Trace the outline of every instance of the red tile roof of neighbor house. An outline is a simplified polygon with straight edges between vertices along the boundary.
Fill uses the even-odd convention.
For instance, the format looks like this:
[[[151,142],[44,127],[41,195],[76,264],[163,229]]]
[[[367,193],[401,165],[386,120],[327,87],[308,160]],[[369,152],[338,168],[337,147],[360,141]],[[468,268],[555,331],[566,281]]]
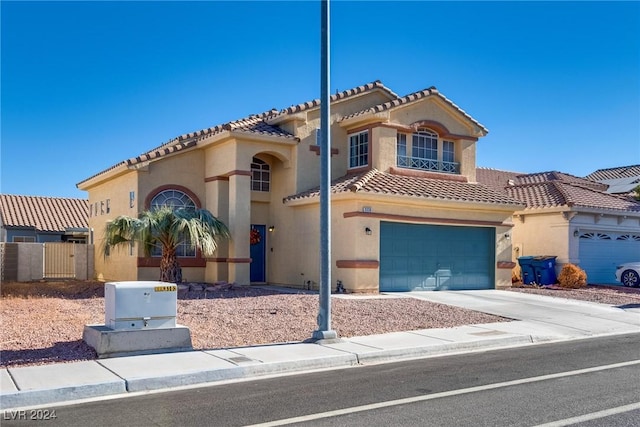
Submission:
[[[640,212],[640,204],[627,198],[606,193],[607,185],[557,171],[528,174],[523,174],[484,168],[478,168],[476,174],[478,181],[495,189],[501,191],[526,204],[526,209],[538,209],[548,207],[578,207],[636,212]]]
[[[517,206],[523,204],[502,192],[497,191],[484,185],[475,183],[469,183],[455,179],[437,179],[384,172],[374,169],[365,172],[347,175],[332,182],[331,187],[331,194],[354,192],[366,194],[378,194],[402,196],[424,199],[435,200],[467,202],[512,205]],[[319,197],[319,187],[287,197],[284,201],[289,201]]]
[[[628,166],[616,167],[614,168],[600,169],[586,176],[586,178],[596,181],[624,178],[636,177],[636,176],[640,177],[640,165],[632,165]]]
[[[626,198],[613,195],[584,186],[573,183],[558,181],[549,181],[547,182],[511,186],[506,188],[506,193],[513,197],[526,203],[528,209],[535,209],[549,207],[559,207],[561,206],[590,208],[636,212],[640,212],[640,203],[630,200]]]
[[[269,124],[270,120],[289,114],[293,114],[314,108],[319,107],[320,99],[314,100],[291,106],[281,110],[274,109],[258,114],[254,114],[247,117],[176,137],[140,155],[118,163],[80,182],[78,186],[91,179],[121,166],[131,166],[196,146],[198,141],[206,137],[226,131],[242,132],[279,137],[296,140],[295,136],[277,126]],[[397,105],[403,105],[423,98],[428,95],[437,95],[486,132],[486,129],[465,112],[441,94],[433,87],[423,91],[419,91],[401,98],[378,80],[331,95],[331,102],[338,101],[376,90],[381,91],[394,100],[390,102],[395,104],[384,103],[371,108],[389,109]],[[364,114],[371,109],[367,109],[355,114]]]
[[[522,175],[522,173],[516,172],[512,172],[488,168],[476,168],[476,177],[477,181],[496,190],[503,192],[505,188],[509,183],[511,181],[515,181],[518,176]]]
[[[0,213],[3,227],[32,227],[38,231],[61,232],[70,229],[88,227],[88,200],[82,199],[29,196],[10,195],[0,194]]]

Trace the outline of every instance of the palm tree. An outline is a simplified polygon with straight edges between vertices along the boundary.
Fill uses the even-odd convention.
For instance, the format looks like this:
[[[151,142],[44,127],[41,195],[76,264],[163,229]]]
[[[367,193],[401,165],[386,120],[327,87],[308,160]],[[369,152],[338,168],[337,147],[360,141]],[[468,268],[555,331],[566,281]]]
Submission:
[[[149,256],[154,248],[160,248],[162,252],[160,268],[160,281],[176,283],[181,281],[181,270],[176,255],[176,250],[180,244],[187,242],[194,248],[199,249],[206,255],[212,255],[217,248],[220,239],[226,239],[231,236],[226,225],[205,209],[182,208],[174,209],[170,207],[164,206],[142,212],[138,218],[126,216],[120,216],[106,223],[104,245],[105,253],[109,253],[110,248],[131,244],[131,242],[138,242],[142,244],[145,250],[145,254]]]

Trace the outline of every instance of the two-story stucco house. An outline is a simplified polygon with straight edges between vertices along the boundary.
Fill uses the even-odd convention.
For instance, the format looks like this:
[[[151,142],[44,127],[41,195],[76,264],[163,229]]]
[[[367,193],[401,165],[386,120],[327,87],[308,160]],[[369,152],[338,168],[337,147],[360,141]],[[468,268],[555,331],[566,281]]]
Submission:
[[[332,211],[332,277],[352,293],[417,289],[474,289],[507,286],[511,284],[511,219],[514,211],[525,207],[510,196],[476,182],[476,146],[479,139],[489,131],[433,87],[400,97],[378,81],[332,95],[331,99]],[[90,226],[95,230],[96,246],[100,247],[105,222],[121,214],[136,216],[140,211],[165,204],[206,208],[228,225],[232,238],[212,257],[203,257],[185,245],[179,256],[185,280],[210,282],[224,280],[240,284],[265,283],[299,287],[316,287],[319,280],[319,207],[320,157],[316,134],[321,122],[318,99],[279,110],[273,110],[185,135],[172,140],[140,156],[126,160],[77,184],[89,194]],[[113,252],[104,257],[97,251],[96,271],[100,278],[111,280],[145,280],[158,278],[159,257],[145,257],[140,248],[132,246],[129,250]]]

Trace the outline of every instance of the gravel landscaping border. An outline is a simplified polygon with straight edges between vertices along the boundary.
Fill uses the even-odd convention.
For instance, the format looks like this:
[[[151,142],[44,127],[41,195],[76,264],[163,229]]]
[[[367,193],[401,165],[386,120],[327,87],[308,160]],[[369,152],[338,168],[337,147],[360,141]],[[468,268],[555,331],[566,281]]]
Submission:
[[[85,324],[104,324],[104,284],[100,282],[64,281],[60,282],[2,283],[0,317],[2,324],[0,339],[0,367],[34,365],[96,359],[95,351],[82,341],[82,332]],[[288,290],[285,294],[276,288],[260,287],[236,287],[228,290],[183,292],[179,295],[177,322],[190,328],[194,349],[213,349],[287,342],[298,342],[309,338],[315,328],[319,296],[302,291]],[[416,299],[381,295],[343,295],[332,299],[332,326],[342,338],[420,329],[445,328],[465,325],[509,321],[503,318],[474,311]],[[580,290],[567,290],[550,287],[527,287],[512,287],[510,291],[531,293],[578,299],[618,306],[640,306],[640,289],[629,289],[618,287],[590,287]]]

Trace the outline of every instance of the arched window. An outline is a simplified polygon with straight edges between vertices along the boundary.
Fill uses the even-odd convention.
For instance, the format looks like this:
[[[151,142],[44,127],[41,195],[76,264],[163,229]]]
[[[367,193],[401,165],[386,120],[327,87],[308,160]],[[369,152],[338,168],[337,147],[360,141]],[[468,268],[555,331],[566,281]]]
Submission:
[[[168,189],[160,192],[153,197],[150,204],[150,210],[157,209],[161,207],[169,207],[175,210],[180,208],[195,209],[196,205],[189,195],[179,190],[173,189]],[[195,249],[187,240],[178,246],[176,250],[176,256],[181,257],[195,257],[196,253]],[[159,257],[162,255],[162,251],[160,247],[154,247],[151,252],[151,257]]]
[[[154,209],[165,206],[175,209],[182,208],[188,208],[195,209],[196,206],[193,200],[185,193],[181,191],[172,189],[162,191],[153,197],[150,204],[150,209]]]
[[[251,189],[255,191],[270,192],[270,166],[265,162],[255,157],[253,157],[251,165]]]

